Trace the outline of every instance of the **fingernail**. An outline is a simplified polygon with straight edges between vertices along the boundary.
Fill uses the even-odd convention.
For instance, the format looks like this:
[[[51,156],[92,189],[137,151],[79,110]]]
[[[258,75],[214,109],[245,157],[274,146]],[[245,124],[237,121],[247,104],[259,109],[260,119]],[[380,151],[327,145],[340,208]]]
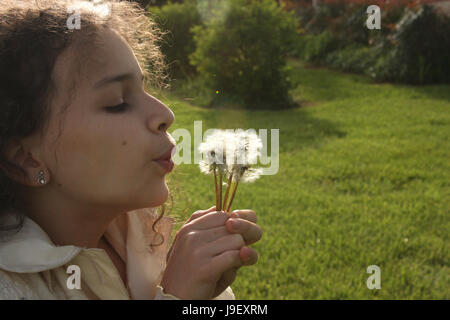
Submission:
[[[250,258],[249,250],[248,249],[244,249],[243,254],[244,257],[243,257],[245,261],[248,261]],[[246,248],[248,247],[243,247]]]

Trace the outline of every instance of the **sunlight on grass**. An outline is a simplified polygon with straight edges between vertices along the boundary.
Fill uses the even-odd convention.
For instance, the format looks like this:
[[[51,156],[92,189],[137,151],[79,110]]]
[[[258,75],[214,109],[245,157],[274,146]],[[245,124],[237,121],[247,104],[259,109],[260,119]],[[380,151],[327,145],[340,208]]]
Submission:
[[[209,128],[255,128],[280,128],[280,168],[277,175],[261,177],[256,183],[241,186],[232,208],[251,208],[256,212],[264,234],[262,240],[254,245],[260,256],[257,265],[240,269],[232,288],[239,299],[449,299],[449,248],[448,240],[450,199],[449,167],[450,151],[450,86],[413,87],[388,84],[373,84],[368,78],[323,69],[305,68],[301,62],[291,60],[292,72],[291,76],[297,87],[291,92],[299,100],[312,102],[311,106],[289,110],[278,111],[212,110],[198,107],[181,96],[169,95],[161,99],[174,111],[176,119],[169,132],[179,128],[187,128],[193,135],[193,121],[203,120],[203,132]],[[186,220],[195,210],[210,208],[216,202],[211,178],[201,174],[196,164],[181,164],[170,176],[170,185],[177,186],[173,213]],[[374,264],[381,267],[381,290],[369,290],[366,286],[368,266]]]

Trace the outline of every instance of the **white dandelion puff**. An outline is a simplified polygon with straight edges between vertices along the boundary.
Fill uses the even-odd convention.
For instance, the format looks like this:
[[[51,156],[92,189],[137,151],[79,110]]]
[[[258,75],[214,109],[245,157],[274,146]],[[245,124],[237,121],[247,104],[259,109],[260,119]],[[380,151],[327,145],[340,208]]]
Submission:
[[[235,148],[236,146],[235,155],[235,164],[249,165],[257,163],[257,159],[260,154],[261,150],[263,146],[261,139],[253,132],[244,131],[240,131],[235,134]]]
[[[214,166],[209,162],[205,160],[201,160],[199,163],[199,167],[202,173],[207,174],[211,174],[213,171],[214,170]]]
[[[234,137],[232,133],[222,130],[216,130],[205,139],[205,142],[201,143],[198,149],[206,157],[199,164],[200,170],[204,173],[208,174],[213,173],[214,175],[216,194],[216,206],[217,210],[222,210],[222,195],[223,179],[228,173],[227,158],[232,157],[234,150]]]
[[[263,171],[263,169],[259,168],[250,168],[242,175],[241,180],[244,183],[251,183],[257,180],[261,175]]]
[[[199,151],[206,156],[200,161],[199,166],[201,172],[207,174],[214,173],[216,193],[216,208],[219,210],[225,209],[229,213],[239,182],[246,183],[251,183],[258,179],[261,175],[263,170],[259,168],[253,168],[252,165],[257,163],[257,159],[260,155],[261,150],[263,145],[261,140],[254,132],[238,129],[235,133],[223,130],[216,130],[204,140],[206,141],[199,145]],[[222,204],[222,187],[226,186],[225,198]],[[227,182],[221,182],[224,177]]]

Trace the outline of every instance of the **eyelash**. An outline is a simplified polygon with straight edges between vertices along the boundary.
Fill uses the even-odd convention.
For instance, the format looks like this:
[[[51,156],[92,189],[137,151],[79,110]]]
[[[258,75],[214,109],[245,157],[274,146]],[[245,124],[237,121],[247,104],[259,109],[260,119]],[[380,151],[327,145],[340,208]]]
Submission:
[[[120,113],[125,111],[129,107],[128,103],[125,103],[125,102],[116,106],[106,107],[107,111],[111,113]]]

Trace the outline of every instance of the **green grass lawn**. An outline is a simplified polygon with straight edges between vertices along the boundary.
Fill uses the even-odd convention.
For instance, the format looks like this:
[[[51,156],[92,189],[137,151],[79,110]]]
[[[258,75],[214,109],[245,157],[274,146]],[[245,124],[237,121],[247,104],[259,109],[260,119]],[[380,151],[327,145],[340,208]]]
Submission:
[[[253,208],[264,233],[262,239],[252,246],[259,252],[259,261],[255,266],[241,268],[232,287],[238,299],[450,299],[449,237],[450,223],[450,165],[450,85],[413,87],[389,84],[375,84],[365,77],[316,68],[305,68],[299,61],[290,61],[292,79],[297,86],[291,93],[305,107],[282,111],[252,111],[203,109],[179,96],[160,97],[175,113],[176,119],[169,132],[179,128],[187,128],[193,136],[193,120],[203,120],[203,132],[209,128],[280,129],[280,167],[277,175],[263,176],[253,184],[240,185],[232,209]],[[174,209],[168,214],[179,216],[181,221],[188,218],[195,210],[208,208],[215,204],[213,177],[201,175],[197,165],[180,164],[169,177],[169,183],[174,193]],[[381,267],[381,290],[369,290],[365,284],[369,275],[365,271],[370,264]]]

